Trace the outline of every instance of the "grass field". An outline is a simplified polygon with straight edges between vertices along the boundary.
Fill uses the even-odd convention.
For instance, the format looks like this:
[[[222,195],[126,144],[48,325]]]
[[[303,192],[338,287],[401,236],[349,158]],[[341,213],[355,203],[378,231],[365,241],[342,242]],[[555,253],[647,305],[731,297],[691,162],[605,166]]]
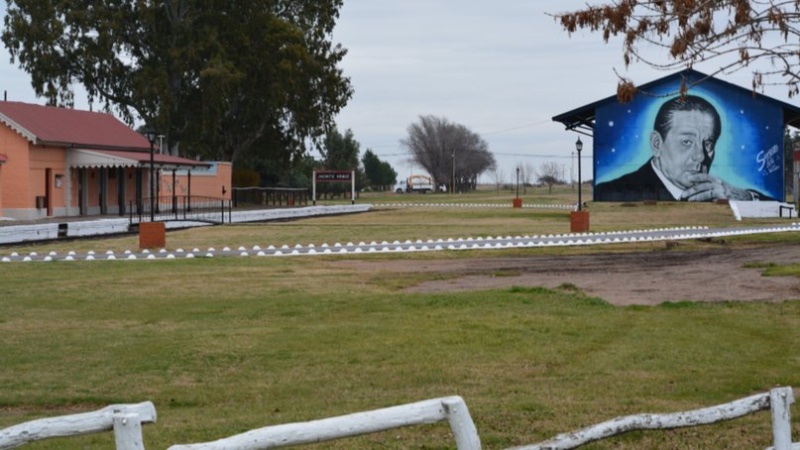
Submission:
[[[615,307],[577,291],[566,278],[560,289],[520,288],[462,293],[408,294],[402,288],[426,279],[425,274],[414,276],[344,270],[330,258],[223,258],[165,261],[137,261],[6,264],[0,266],[0,428],[34,418],[97,409],[110,403],[154,401],[159,423],[144,427],[146,448],[163,449],[172,444],[211,440],[267,425],[316,419],[450,395],[464,397],[486,448],[496,449],[542,441],[556,434],[626,414],[688,410],[727,402],[779,386],[800,387],[800,302],[699,304],[682,302],[653,307]],[[417,207],[379,209],[373,213],[269,224],[230,226],[169,232],[169,247],[258,245],[552,233],[568,232],[568,212],[502,209],[465,210]],[[723,424],[683,430],[633,433],[584,447],[593,449],[694,448],[750,449],[771,446],[770,416],[767,412]],[[685,224],[737,226],[726,206],[682,204],[649,206],[591,205],[593,229],[626,229]],[[402,429],[310,447],[315,448],[454,448],[447,424]],[[114,437],[108,434],[41,442],[26,449],[111,449]],[[0,255],[15,250],[76,247],[96,250],[134,248],[136,237],[120,238],[0,249]],[[795,234],[733,239],[730,245],[757,245],[761,239],[798,240]],[[413,254],[417,258],[481,258],[481,252]],[[572,197],[569,191],[550,196],[535,192],[524,200],[558,203]],[[800,265],[768,267],[775,276],[799,276]],[[472,195],[472,201],[511,200],[508,192]],[[800,410],[793,410],[795,440],[800,440]],[[445,196],[417,196],[431,203]],[[372,258],[402,258],[410,255],[377,255]]]

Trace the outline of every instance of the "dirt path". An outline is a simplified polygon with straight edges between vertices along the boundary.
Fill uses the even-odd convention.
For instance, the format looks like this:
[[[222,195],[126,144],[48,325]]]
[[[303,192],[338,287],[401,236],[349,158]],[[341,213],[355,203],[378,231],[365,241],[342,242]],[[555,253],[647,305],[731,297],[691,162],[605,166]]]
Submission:
[[[517,286],[554,288],[566,283],[575,285],[588,295],[595,296],[617,305],[651,305],[669,301],[693,300],[698,301],[781,301],[800,298],[800,279],[793,277],[762,276],[763,269],[742,267],[747,263],[768,263],[783,264],[800,263],[800,244],[751,248],[738,248],[722,247],[718,249],[691,251],[664,250],[634,253],[611,253],[571,256],[544,256],[451,260],[340,261],[346,265],[369,272],[437,272],[456,277],[443,281],[430,281],[408,288],[408,292],[436,292],[489,289]]]

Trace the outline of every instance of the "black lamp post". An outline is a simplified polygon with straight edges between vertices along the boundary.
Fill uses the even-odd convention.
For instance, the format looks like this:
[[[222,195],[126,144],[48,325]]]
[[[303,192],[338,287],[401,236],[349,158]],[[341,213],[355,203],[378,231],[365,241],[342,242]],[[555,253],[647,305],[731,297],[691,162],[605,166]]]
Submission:
[[[516,167],[516,198],[519,198],[519,182],[520,168],[518,167]]]
[[[451,191],[451,195],[455,193],[456,177],[455,179],[456,174],[455,163],[456,163],[455,158],[455,151],[453,148],[452,153],[452,170]]]
[[[150,194],[150,221],[154,223],[155,201],[155,179],[154,156],[154,144],[156,137],[156,131],[148,125],[145,130],[145,135],[149,142],[150,146]]]
[[[580,154],[583,148],[583,144],[579,137],[575,144],[576,152],[577,150],[578,172],[578,211],[582,211],[581,183],[581,165]]]

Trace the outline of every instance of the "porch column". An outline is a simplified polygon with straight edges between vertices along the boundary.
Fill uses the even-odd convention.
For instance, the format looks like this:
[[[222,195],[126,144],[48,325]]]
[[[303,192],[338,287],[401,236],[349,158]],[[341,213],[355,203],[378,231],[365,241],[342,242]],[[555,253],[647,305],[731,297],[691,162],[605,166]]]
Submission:
[[[191,192],[191,170],[190,168],[187,172],[187,210],[191,212],[191,205],[192,201],[191,198],[192,197]]]

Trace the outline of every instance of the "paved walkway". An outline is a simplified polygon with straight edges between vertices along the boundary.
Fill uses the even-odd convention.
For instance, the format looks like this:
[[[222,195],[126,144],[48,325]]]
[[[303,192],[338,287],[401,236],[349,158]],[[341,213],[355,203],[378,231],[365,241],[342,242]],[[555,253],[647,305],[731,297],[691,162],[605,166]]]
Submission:
[[[63,238],[85,237],[118,234],[130,232],[130,219],[113,216],[103,217],[71,217],[51,218],[34,221],[14,221],[4,220],[0,221],[0,244],[11,244],[52,240]],[[356,213],[369,211],[373,206],[368,204],[338,205],[239,211],[231,212],[231,222],[238,223],[296,219],[318,216],[346,214]],[[173,229],[206,226],[211,224],[204,222],[178,221],[167,221],[166,228]]]

